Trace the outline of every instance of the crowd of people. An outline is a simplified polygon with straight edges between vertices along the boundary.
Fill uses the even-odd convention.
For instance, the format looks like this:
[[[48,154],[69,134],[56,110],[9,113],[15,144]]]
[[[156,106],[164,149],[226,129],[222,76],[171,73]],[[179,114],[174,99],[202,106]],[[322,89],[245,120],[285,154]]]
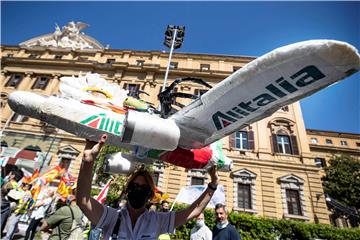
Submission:
[[[103,135],[99,142],[86,141],[86,144],[80,169],[77,186],[82,186],[73,190],[64,203],[59,205],[58,197],[54,190],[49,187],[43,189],[35,201],[32,201],[31,184],[21,183],[16,173],[10,172],[3,180],[1,190],[1,231],[2,239],[11,240],[14,236],[19,222],[25,220],[28,224],[24,239],[34,239],[35,234],[40,231],[48,239],[54,240],[69,239],[73,235],[74,222],[79,226],[88,223],[90,231],[81,238],[95,240],[100,239],[100,235],[105,239],[158,239],[163,240],[170,239],[170,234],[174,233],[176,228],[195,218],[195,225],[189,238],[193,240],[200,239],[240,239],[240,235],[234,226],[228,223],[226,206],[218,203],[214,209],[217,225],[211,230],[206,226],[203,212],[217,188],[219,178],[215,167],[209,169],[210,181],[205,191],[187,208],[175,211],[170,211],[170,203],[165,200],[158,206],[150,202],[155,192],[155,185],[151,173],[142,167],[130,175],[120,196],[126,198],[115,209],[100,203],[90,195],[92,170],[94,162],[102,146],[106,140],[107,136]],[[15,189],[19,196],[14,197],[10,192]]]

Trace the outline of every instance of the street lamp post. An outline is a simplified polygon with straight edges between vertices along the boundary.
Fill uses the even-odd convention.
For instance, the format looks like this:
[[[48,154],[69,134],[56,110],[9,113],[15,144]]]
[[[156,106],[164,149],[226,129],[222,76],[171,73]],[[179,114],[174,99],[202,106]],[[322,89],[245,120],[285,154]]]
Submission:
[[[185,28],[184,26],[180,26],[168,25],[166,30],[165,33],[164,45],[170,48],[170,52],[166,71],[162,88],[162,92],[165,90],[167,83],[168,74],[170,67],[173,50],[176,49],[180,48],[182,45],[183,40],[184,36]]]

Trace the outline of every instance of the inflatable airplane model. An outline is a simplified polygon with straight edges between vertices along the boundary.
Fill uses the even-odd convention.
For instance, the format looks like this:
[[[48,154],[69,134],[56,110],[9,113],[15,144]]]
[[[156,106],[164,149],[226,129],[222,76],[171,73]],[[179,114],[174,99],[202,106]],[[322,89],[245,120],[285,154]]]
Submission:
[[[219,140],[237,130],[271,115],[280,108],[312,94],[355,73],[360,69],[360,56],[354,47],[344,42],[329,40],[312,40],[297,43],[276,49],[244,66],[185,107],[172,115],[164,105],[161,116],[145,102],[127,96],[127,92],[117,85],[109,83],[94,73],[78,77],[62,77],[60,88],[63,97],[48,97],[21,91],[11,93],[8,101],[11,108],[17,113],[39,119],[80,137],[97,141],[104,132],[108,135],[107,144],[123,147],[132,150],[131,154],[120,153],[109,158],[106,167],[108,172],[123,172],[130,171],[136,162],[150,163],[157,159],[186,168],[206,168],[216,165],[225,172],[231,169],[232,161],[222,154]],[[164,99],[164,93],[159,95],[160,100]]]

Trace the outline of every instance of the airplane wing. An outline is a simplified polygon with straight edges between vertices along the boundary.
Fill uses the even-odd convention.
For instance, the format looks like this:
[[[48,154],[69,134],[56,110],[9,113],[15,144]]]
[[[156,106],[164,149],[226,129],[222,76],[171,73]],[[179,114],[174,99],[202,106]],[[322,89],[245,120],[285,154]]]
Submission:
[[[360,59],[356,49],[347,43],[331,40],[311,40],[293,44],[279,48],[251,62],[231,75],[199,98],[170,117],[180,129],[180,135],[179,146],[183,148],[201,148],[232,133],[233,132],[270,115],[283,106],[293,103],[353,74],[360,69]]]

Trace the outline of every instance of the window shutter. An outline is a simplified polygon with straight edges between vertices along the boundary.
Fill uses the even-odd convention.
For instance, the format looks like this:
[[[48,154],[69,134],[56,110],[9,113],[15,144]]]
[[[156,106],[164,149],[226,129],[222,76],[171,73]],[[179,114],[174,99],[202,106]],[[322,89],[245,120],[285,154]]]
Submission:
[[[272,134],[271,140],[273,147],[273,152],[275,153],[279,153],[279,151],[277,143],[277,136],[276,134]]]
[[[297,143],[297,139],[295,135],[291,135],[290,138],[292,150],[292,154],[295,155],[299,155],[298,145]]]
[[[248,149],[254,150],[255,149],[254,136],[254,132],[250,130],[249,132],[248,130]]]
[[[235,148],[234,147],[235,141],[234,143],[235,136],[235,132],[230,135],[229,136],[229,149]]]

